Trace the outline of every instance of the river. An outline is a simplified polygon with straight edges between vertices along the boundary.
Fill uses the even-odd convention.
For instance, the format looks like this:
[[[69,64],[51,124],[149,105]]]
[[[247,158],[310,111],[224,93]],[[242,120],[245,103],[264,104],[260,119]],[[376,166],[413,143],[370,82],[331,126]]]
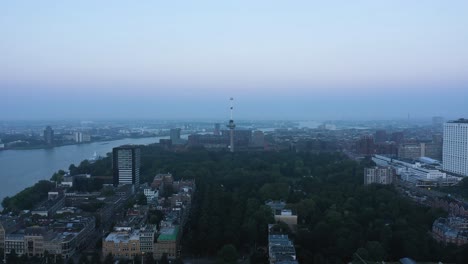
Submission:
[[[27,187],[31,186],[40,180],[49,180],[53,173],[61,169],[67,170],[70,164],[78,165],[83,160],[91,158],[95,152],[100,156],[104,156],[115,147],[127,144],[137,144],[144,145],[159,142],[159,139],[169,137],[153,137],[149,138],[144,138],[134,139],[130,138],[112,141],[96,142],[86,144],[62,146],[49,149],[17,150],[6,150],[0,151],[0,202],[4,197],[13,195]],[[317,127],[319,123],[312,121],[300,122],[300,127]],[[182,138],[187,138],[187,135],[182,135]]]
[[[160,138],[169,138],[167,137],[153,137],[149,138],[142,138],[134,139],[130,138],[112,141],[100,142],[95,142],[86,144],[62,146],[49,149],[19,150],[6,150],[0,151],[0,202],[4,197],[13,195],[27,187],[31,186],[39,180],[49,180],[53,173],[61,169],[67,170],[70,164],[78,165],[83,160],[91,158],[95,152],[100,156],[104,156],[115,147],[127,144],[134,144],[145,145],[158,142]]]

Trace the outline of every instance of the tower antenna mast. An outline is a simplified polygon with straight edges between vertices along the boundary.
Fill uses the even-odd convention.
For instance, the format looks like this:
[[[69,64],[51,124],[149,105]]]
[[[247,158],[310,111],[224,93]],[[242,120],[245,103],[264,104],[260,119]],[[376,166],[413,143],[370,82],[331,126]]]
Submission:
[[[230,144],[229,149],[230,147],[230,152],[234,152],[234,129],[236,125],[235,124],[233,118],[233,100],[234,100],[231,96],[230,101],[230,118],[229,122],[227,126],[230,130]]]

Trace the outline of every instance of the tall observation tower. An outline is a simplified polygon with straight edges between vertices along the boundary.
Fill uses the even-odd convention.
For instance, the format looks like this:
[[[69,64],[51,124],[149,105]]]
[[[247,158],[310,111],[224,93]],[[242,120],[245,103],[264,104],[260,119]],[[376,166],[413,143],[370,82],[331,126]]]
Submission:
[[[234,152],[234,130],[236,125],[234,124],[233,115],[233,100],[234,100],[231,96],[230,101],[230,118],[229,123],[227,126],[230,130],[230,144],[229,149],[230,147],[230,152]]]

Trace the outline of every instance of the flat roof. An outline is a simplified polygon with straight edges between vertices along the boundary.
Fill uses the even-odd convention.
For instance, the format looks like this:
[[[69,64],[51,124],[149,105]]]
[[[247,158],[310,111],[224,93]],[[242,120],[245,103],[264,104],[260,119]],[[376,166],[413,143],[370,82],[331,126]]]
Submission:
[[[447,123],[463,123],[468,124],[468,119],[462,118],[461,118],[457,120],[448,121]]]
[[[108,235],[105,240],[106,241],[112,241],[115,243],[127,243],[130,241],[140,240],[139,239],[139,235],[140,235],[138,230],[134,230],[133,232],[113,232]]]
[[[178,226],[174,226],[174,227],[165,228],[161,229],[161,233],[157,240],[160,241],[174,241],[178,238],[177,237],[179,231],[179,227]]]

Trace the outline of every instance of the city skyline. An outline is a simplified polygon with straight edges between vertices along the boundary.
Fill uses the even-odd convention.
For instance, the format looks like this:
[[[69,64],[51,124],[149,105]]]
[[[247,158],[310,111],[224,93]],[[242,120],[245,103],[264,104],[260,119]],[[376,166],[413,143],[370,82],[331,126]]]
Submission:
[[[277,1],[235,2],[198,1],[191,3],[161,3],[145,1],[134,4],[114,1],[112,5],[87,1],[76,3],[55,3],[46,1],[41,3],[27,2],[3,3],[0,10],[0,33],[4,37],[0,47],[0,86],[5,100],[0,107],[1,119],[129,118],[137,116],[144,118],[228,118],[227,101],[230,96],[236,97],[236,119],[403,119],[409,114],[419,118],[440,115],[452,118],[467,116],[468,111],[463,99],[468,97],[468,34],[464,28],[468,21],[465,15],[468,5],[465,1],[453,1],[449,4],[436,1],[415,2],[399,1],[385,2],[363,1],[356,3],[314,3],[299,1],[294,4]]]

